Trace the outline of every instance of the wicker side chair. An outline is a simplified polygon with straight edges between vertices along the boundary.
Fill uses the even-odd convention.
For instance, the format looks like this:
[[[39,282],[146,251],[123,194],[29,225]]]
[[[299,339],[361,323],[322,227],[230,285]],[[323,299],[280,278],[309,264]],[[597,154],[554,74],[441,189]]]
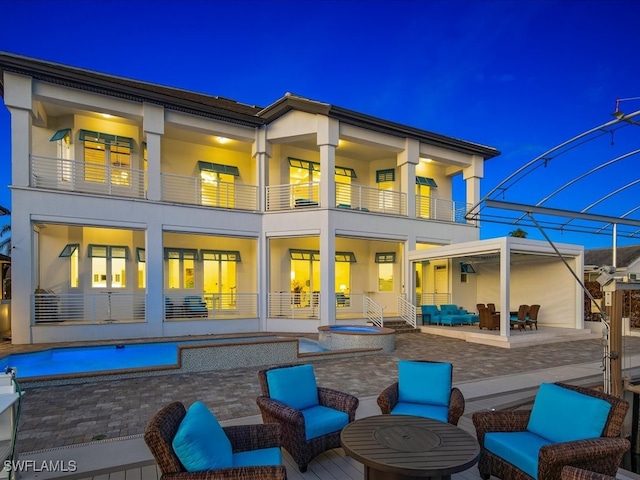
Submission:
[[[161,480],[230,480],[234,479],[253,480],[287,480],[286,468],[282,465],[276,466],[252,466],[225,468],[199,472],[187,472],[174,451],[172,444],[174,438],[183,419],[186,415],[186,410],[183,404],[179,402],[173,402],[160,410],[149,422],[144,433],[144,440],[155,459],[162,473]],[[280,426],[273,424],[256,424],[248,425],[222,427],[229,439],[234,453],[273,447],[280,447]]]
[[[607,401],[611,406],[601,437],[545,445],[540,448],[538,456],[538,480],[560,480],[564,466],[573,466],[614,477],[623,455],[630,447],[628,439],[620,438],[623,422],[629,407],[628,402],[616,397],[593,389],[556,382],[555,385]],[[532,480],[532,477],[504,459],[485,448],[485,434],[493,432],[526,432],[531,414],[531,410],[514,410],[512,411],[487,411],[475,412],[472,417],[481,449],[478,467],[481,477],[488,480],[491,475],[502,479],[517,480]]]
[[[586,470],[571,466],[566,466],[562,469],[561,476],[561,480],[616,480],[616,477],[605,475],[599,473]]]
[[[382,414],[391,414],[400,401],[400,374],[399,381],[394,383],[383,390],[377,398],[377,402],[380,408]],[[465,407],[465,400],[461,391],[457,388],[453,387],[450,394],[447,418],[447,422],[456,426],[460,418],[463,415]],[[431,365],[442,365],[442,362],[419,361],[414,360],[410,361],[403,361],[417,364],[418,365],[422,364],[426,369]],[[452,380],[450,372],[448,381],[450,386]]]
[[[311,438],[307,438],[307,424],[303,410],[291,406],[281,401],[272,398],[272,393],[269,386],[268,373],[277,371],[281,369],[291,369],[302,365],[280,365],[258,371],[258,375],[262,393],[256,400],[259,409],[264,423],[277,423],[281,426],[282,434],[282,445],[293,457],[301,472],[305,472],[309,463],[318,455],[327,450],[341,447],[340,436],[342,428]],[[317,386],[317,400],[319,406],[345,413],[348,418],[347,423],[353,422],[359,403],[358,398],[350,394],[324,387]]]

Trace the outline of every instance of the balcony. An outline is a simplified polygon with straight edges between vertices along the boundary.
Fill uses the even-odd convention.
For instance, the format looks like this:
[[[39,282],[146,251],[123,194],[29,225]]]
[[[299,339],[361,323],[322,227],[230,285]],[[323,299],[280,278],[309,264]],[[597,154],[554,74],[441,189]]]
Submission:
[[[258,304],[258,293],[245,293],[193,294],[183,291],[179,293],[168,291],[165,294],[165,309],[164,316],[166,321],[197,320],[238,319],[257,318]]]
[[[465,224],[473,224],[474,222],[470,221],[465,218],[466,212],[470,209],[472,205],[465,202],[442,199],[425,196],[416,196],[416,216],[419,218]]]
[[[276,211],[289,210],[301,208],[316,208],[320,206],[319,194],[320,182],[318,182],[266,186],[266,211]]]
[[[339,208],[352,209],[361,211],[403,216],[407,216],[407,208],[406,193],[392,190],[382,190],[376,187],[371,187],[362,185],[341,183],[336,183],[336,206]]]
[[[133,169],[127,166],[119,166],[107,164],[103,164],[32,155],[31,160],[31,187],[42,188],[132,198],[145,198],[146,194],[145,187],[145,171]]]
[[[162,200],[168,202],[239,210],[258,211],[258,187],[254,185],[240,184],[220,181],[216,182],[206,181],[199,177],[185,176],[170,174],[162,174]]]

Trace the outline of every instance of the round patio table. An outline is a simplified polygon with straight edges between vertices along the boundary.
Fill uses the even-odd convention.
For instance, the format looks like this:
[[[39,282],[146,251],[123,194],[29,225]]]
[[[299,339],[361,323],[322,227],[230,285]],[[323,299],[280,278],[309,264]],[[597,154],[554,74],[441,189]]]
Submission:
[[[480,453],[480,448],[476,438],[465,431],[453,425],[426,418],[406,415],[378,415],[357,420],[346,426],[341,433],[341,444],[347,454],[365,466],[365,480],[372,480],[451,479],[451,474],[465,470],[477,463]]]

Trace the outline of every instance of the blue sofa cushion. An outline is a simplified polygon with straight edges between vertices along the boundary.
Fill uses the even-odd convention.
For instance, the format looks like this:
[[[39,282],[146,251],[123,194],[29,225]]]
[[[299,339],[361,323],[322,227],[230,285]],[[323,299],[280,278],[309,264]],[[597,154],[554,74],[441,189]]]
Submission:
[[[213,413],[201,402],[195,402],[188,410],[186,415],[183,419],[172,442],[173,450],[187,471],[191,472],[231,467],[233,463],[231,443]]]
[[[457,306],[458,305],[448,304],[442,304],[444,305],[440,305],[440,309],[443,315],[457,315],[459,314],[459,310]]]
[[[270,397],[298,410],[302,410],[319,404],[317,386],[315,377],[312,365],[302,365],[298,366],[274,369],[266,372],[267,381],[269,388]]]
[[[552,384],[543,383],[536,396],[527,428],[531,432],[556,443],[599,437],[601,436],[611,408],[611,404],[603,400]]]
[[[301,410],[305,421],[305,435],[307,440],[338,431],[342,430],[349,422],[349,417],[347,413],[320,405]]]
[[[281,449],[278,447],[273,447],[267,448],[240,452],[233,454],[233,467],[258,466],[263,466],[282,465]]]
[[[486,433],[484,439],[484,445],[487,450],[491,452],[517,467],[535,479],[538,477],[538,469],[539,451],[542,446],[554,443],[531,432],[524,431],[522,432],[494,432]]]
[[[450,397],[452,385],[452,365],[448,363],[422,362],[406,360],[400,360],[398,363],[399,401],[413,403],[430,404],[449,407]]]
[[[425,417],[447,423],[448,419],[448,413],[449,409],[448,407],[432,405],[403,402],[398,402],[391,411],[391,414],[411,415],[416,416]]]

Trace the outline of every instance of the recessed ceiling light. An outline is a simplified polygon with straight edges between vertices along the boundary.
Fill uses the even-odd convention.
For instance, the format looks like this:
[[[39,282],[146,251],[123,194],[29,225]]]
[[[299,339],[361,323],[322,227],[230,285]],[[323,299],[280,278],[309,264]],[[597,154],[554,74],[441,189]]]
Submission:
[[[218,142],[222,144],[226,143],[231,139],[224,137],[219,136],[217,137],[216,137]]]
[[[111,115],[109,114],[104,113],[101,115],[105,118],[111,118]]]
[[[430,158],[420,158],[420,161],[422,161],[426,163],[431,163],[433,160]]]

